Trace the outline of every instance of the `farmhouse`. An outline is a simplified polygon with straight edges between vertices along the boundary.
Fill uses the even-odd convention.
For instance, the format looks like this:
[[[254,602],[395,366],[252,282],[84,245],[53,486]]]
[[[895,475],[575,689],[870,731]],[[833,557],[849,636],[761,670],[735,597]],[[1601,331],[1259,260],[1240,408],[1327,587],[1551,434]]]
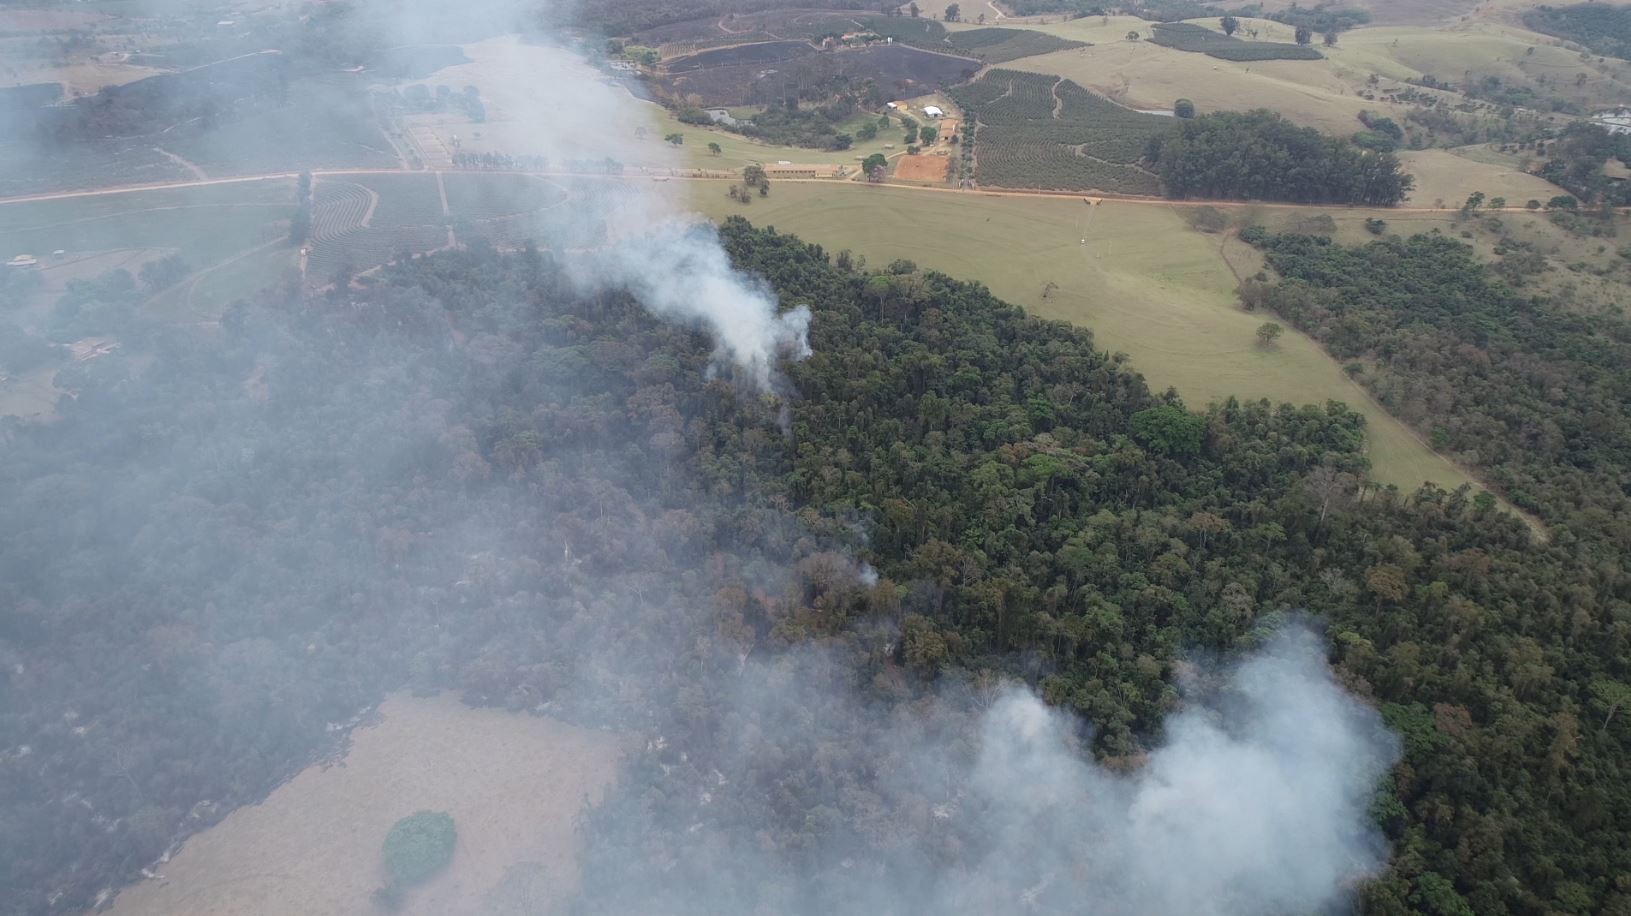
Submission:
[[[937,106],[931,105],[924,107],[923,112],[926,116],[932,119],[937,119],[944,116],[944,111]]]

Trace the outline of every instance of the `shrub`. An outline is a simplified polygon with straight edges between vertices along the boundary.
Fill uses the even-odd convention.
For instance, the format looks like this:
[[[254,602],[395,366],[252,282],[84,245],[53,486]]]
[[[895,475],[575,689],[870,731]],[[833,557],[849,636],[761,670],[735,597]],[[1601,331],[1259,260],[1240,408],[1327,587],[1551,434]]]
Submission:
[[[1202,448],[1205,420],[1177,406],[1164,405],[1139,411],[1131,416],[1130,421],[1133,437],[1148,450],[1161,454],[1176,457],[1198,454]]]
[[[423,882],[447,866],[451,859],[456,841],[456,829],[452,818],[448,813],[423,810],[403,818],[392,827],[384,842],[383,851],[386,866],[390,876],[388,887],[399,890]]]

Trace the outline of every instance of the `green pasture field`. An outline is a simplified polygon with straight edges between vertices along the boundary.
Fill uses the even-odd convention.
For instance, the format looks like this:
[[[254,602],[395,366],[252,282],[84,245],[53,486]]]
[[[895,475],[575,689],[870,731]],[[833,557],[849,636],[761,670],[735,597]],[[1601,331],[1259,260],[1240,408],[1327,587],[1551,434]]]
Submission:
[[[1105,350],[1125,352],[1154,388],[1175,387],[1193,407],[1230,396],[1296,403],[1343,401],[1368,417],[1369,453],[1377,479],[1411,490],[1426,480],[1451,489],[1471,480],[1461,469],[1430,451],[1413,433],[1375,404],[1316,343],[1290,329],[1271,349],[1258,346],[1253,332],[1267,317],[1242,311],[1233,292],[1237,282],[1225,257],[1224,237],[1191,230],[1181,208],[1152,204],[1104,202],[1095,208],[1076,196],[1052,199],[936,193],[856,185],[781,183],[765,198],[745,208],[728,200],[711,184],[698,184],[695,205],[714,219],[735,214],[836,250],[849,248],[878,266],[899,258],[989,286],[995,294],[1040,316],[1088,326]],[[1256,271],[1257,264],[1246,262],[1234,269]]]
[[[283,232],[296,207],[294,179],[269,180],[6,203],[0,206],[0,251],[25,252],[42,257],[59,248],[71,253],[132,248],[174,248],[196,266],[200,267],[268,240]]]
[[[181,256],[195,272],[176,286],[159,292],[148,304],[156,315],[177,320],[213,319],[227,303],[276,282],[294,263],[295,248],[287,243],[288,221],[295,209],[295,183],[292,178],[256,181],[0,204],[0,250],[39,256],[49,289],[58,287],[52,272],[77,270],[76,263],[99,252],[140,251],[149,254],[172,252]],[[50,254],[58,249],[66,252],[59,260]]]
[[[1564,190],[1511,164],[1505,164],[1475,149],[1470,155],[1454,150],[1438,149],[1402,151],[1398,154],[1407,172],[1415,178],[1415,186],[1403,206],[1423,208],[1460,207],[1473,192],[1482,192],[1488,197],[1505,197],[1509,206],[1522,206],[1530,199],[1538,199],[1543,203],[1555,196],[1565,194]]]

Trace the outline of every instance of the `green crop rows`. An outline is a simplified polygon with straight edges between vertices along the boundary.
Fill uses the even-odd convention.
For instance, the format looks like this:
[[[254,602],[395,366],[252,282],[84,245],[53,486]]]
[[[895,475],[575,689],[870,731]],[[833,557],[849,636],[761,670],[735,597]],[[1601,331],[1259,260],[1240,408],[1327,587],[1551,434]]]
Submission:
[[[957,50],[974,54],[989,64],[999,64],[1018,59],[1078,47],[1086,47],[1085,43],[1068,40],[1028,29],[985,28],[951,34],[947,43]]]
[[[1157,194],[1160,190],[1157,178],[1138,163],[1150,135],[1171,128],[1172,120],[1126,109],[1071,82],[1051,76],[995,69],[978,81],[951,91],[961,107],[978,121],[975,178],[987,186]]]

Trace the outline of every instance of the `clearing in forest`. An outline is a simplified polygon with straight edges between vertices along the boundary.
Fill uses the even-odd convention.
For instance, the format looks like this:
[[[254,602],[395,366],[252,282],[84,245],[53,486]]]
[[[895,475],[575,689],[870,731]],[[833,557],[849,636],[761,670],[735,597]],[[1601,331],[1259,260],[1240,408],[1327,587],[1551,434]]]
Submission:
[[[614,737],[544,718],[467,707],[450,695],[426,699],[397,694],[380,706],[381,723],[355,729],[346,758],[334,765],[313,765],[277,789],[262,804],[243,807],[186,843],[170,861],[155,868],[162,875],[123,890],[107,911],[114,916],[269,916],[297,913],[307,916],[352,916],[376,911],[369,897],[386,880],[381,849],[386,833],[399,818],[423,809],[449,812],[459,837],[450,867],[408,893],[399,913],[409,916],[457,916],[485,912],[483,900],[512,866],[542,865],[548,880],[536,883],[553,899],[532,901],[545,909],[569,896],[576,882],[575,817],[603,794],[614,774],[620,746]]]

